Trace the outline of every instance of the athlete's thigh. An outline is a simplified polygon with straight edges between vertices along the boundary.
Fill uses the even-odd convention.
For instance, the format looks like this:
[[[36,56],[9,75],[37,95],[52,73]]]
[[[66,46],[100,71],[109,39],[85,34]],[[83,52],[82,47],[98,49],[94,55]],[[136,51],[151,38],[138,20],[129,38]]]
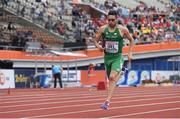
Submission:
[[[124,61],[122,56],[121,58],[119,58],[113,61],[111,68],[110,77],[115,78],[117,76],[119,75],[117,74],[121,73],[121,71]]]
[[[117,59],[113,60],[113,62],[111,64],[111,66],[109,78],[110,80],[114,80],[115,76],[116,77],[120,71],[120,65],[119,67],[120,62],[119,59]]]
[[[109,78],[111,70],[111,64],[109,63],[105,63],[105,68],[107,77]]]

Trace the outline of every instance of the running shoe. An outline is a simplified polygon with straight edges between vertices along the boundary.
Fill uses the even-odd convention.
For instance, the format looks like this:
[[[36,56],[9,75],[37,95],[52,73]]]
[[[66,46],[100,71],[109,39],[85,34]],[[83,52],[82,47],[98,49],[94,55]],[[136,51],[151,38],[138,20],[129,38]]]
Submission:
[[[109,102],[107,101],[105,101],[100,107],[102,108],[100,109],[107,110],[108,110],[109,106]]]
[[[128,73],[128,68],[124,67],[122,67],[121,71],[121,75],[124,75],[127,71]]]
[[[123,66],[121,70],[124,72],[127,72],[128,70],[128,68],[124,67]]]

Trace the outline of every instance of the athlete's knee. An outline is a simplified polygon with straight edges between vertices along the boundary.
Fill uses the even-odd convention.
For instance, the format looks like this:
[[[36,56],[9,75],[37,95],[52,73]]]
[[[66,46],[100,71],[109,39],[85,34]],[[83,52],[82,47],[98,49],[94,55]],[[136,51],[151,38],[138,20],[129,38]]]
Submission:
[[[115,80],[115,76],[110,76],[109,79],[110,81],[114,81]]]

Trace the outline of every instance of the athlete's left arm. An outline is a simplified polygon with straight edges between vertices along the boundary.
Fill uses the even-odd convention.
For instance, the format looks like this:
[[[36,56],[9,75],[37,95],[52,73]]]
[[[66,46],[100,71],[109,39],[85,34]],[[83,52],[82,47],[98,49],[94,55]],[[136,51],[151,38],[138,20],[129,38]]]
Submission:
[[[123,30],[123,36],[127,38],[130,42],[128,56],[128,57],[129,62],[132,58],[132,51],[134,43],[134,40],[131,34],[130,34],[128,29],[127,28],[123,28],[122,32]]]

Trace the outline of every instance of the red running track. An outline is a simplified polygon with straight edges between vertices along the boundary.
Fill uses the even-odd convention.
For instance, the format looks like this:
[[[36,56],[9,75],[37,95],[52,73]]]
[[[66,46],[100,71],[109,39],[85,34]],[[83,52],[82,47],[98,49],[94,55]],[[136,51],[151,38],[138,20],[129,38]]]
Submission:
[[[104,102],[106,95],[106,91],[97,91],[96,89],[82,88],[75,88],[55,89],[11,89],[10,93],[9,95],[7,90],[1,90],[0,97],[0,118],[180,118],[180,87],[175,86],[173,87],[121,87],[116,89],[109,110],[103,110],[98,107]]]

